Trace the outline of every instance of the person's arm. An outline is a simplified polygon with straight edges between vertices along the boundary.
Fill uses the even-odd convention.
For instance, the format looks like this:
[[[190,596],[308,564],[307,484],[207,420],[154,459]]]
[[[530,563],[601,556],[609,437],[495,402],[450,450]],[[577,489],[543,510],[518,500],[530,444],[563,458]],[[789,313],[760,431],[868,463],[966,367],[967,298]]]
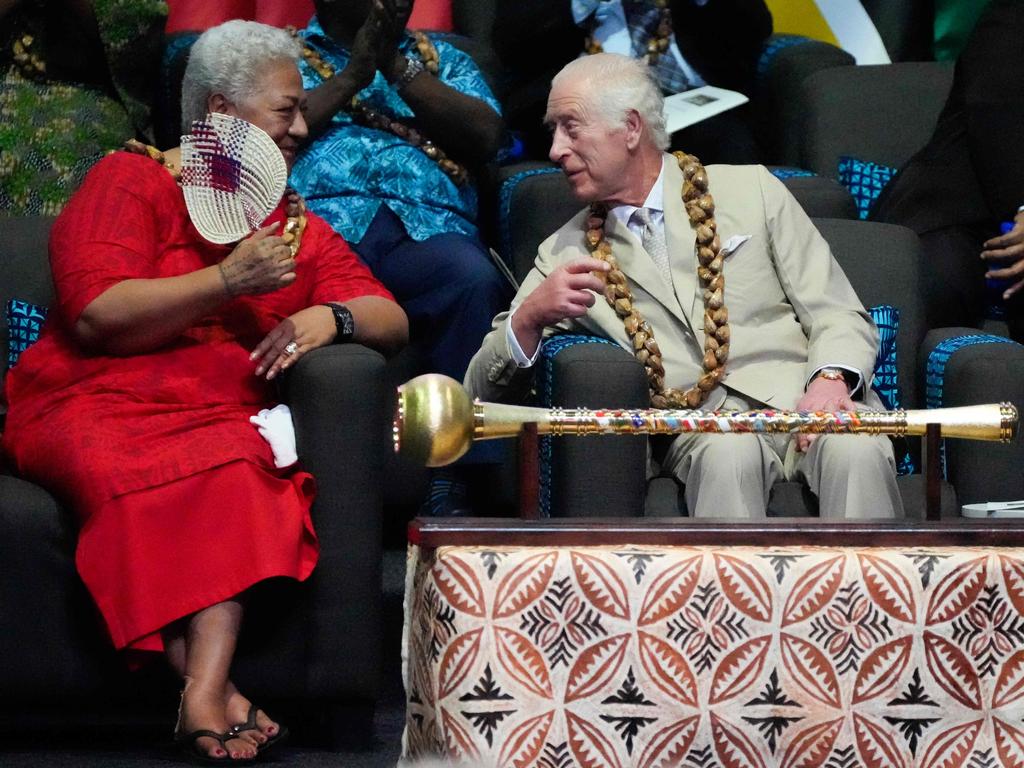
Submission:
[[[573,260],[555,269],[530,292],[518,306],[511,319],[511,329],[523,353],[528,357],[533,357],[544,334],[544,329],[555,325],[564,320],[581,317],[587,313],[604,289],[604,282],[593,272],[607,272],[610,268],[606,262],[590,257],[582,257]]]
[[[254,376],[265,375],[269,381],[293,365],[305,354],[320,347],[333,343],[337,335],[337,328],[332,309],[323,305],[316,305],[304,309],[284,319],[263,339],[249,357],[256,364]],[[408,322],[404,311],[392,300],[378,296],[359,296],[336,302],[345,306],[352,313],[354,332],[351,341],[377,350],[388,356],[396,353],[408,342]]]
[[[306,118],[312,140],[327,127],[334,114],[348,107],[354,95],[371,83],[378,69],[391,82],[398,80],[406,68],[406,57],[399,52],[398,43],[403,35],[411,4],[377,0],[355,37],[348,65],[308,94]],[[430,139],[452,157],[473,164],[487,162],[498,152],[504,135],[504,124],[500,116],[485,102],[461,92],[423,71],[401,89],[401,96],[414,112],[416,124]]]
[[[498,113],[482,100],[463,93],[424,71],[413,78],[400,92],[402,98],[414,112],[417,127],[449,155],[459,160],[475,165],[485,163],[493,159],[501,146],[505,130],[504,122]],[[406,58],[396,52],[389,72],[383,72],[392,83],[398,79],[406,67]]]
[[[136,278],[123,280],[104,291],[86,306],[72,327],[72,333],[83,347],[112,355],[128,355],[148,352],[172,341],[197,321],[232,298],[242,295],[266,293],[288,285],[295,280],[295,261],[281,237],[271,235],[281,224],[275,223],[258,231],[238,245],[221,263],[179,276],[160,278]]]

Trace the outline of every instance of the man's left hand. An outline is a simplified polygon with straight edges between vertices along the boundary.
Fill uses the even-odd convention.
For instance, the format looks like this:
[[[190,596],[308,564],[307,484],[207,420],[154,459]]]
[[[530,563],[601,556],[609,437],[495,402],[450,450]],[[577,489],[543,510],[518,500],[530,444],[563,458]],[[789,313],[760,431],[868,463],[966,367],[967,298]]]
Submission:
[[[843,411],[856,410],[857,406],[850,397],[847,385],[844,381],[817,377],[809,385],[795,408],[799,411]],[[796,436],[797,450],[804,453],[817,438],[818,434],[809,434],[801,433]]]

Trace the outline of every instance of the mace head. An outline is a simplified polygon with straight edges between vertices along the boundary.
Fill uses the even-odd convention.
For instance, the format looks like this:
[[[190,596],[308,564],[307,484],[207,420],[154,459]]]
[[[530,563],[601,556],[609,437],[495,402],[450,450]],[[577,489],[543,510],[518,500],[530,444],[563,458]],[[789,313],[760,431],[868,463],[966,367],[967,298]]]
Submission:
[[[396,410],[393,426],[393,439],[395,451],[429,467],[444,466],[453,462],[467,452],[472,443],[474,422],[473,405],[468,394],[456,380],[440,374],[425,374],[412,379],[399,387]]]

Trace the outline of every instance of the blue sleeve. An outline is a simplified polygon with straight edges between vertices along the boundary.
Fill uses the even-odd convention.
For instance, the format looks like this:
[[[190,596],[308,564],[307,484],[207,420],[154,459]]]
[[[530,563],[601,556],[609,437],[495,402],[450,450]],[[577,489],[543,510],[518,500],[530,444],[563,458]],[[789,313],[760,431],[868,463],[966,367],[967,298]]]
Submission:
[[[439,71],[438,76],[441,82],[464,94],[478,99],[484,102],[500,115],[501,111],[500,105],[487,84],[480,69],[469,55],[450,44],[432,37],[439,59]]]

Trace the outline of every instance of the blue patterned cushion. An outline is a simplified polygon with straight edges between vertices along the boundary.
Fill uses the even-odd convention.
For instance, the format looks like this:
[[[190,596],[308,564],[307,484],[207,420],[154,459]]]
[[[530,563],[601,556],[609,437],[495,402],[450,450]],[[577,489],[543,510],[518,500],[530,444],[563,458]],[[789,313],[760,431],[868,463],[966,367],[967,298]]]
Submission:
[[[897,339],[900,313],[898,308],[888,305],[880,305],[867,309],[878,329],[879,335],[879,343],[875,361],[872,388],[879,396],[886,410],[898,410],[901,406],[901,395],[897,375]],[[903,475],[912,474],[915,469],[906,440],[900,440],[895,447],[898,474]]]
[[[855,200],[860,219],[867,219],[871,207],[885,186],[891,179],[897,170],[884,165],[857,159],[852,157],[844,156],[839,158],[838,171],[839,181],[848,189]]]
[[[796,178],[809,178],[817,176],[814,172],[801,168],[789,166],[774,166],[769,168],[770,173],[778,179],[783,181],[787,179]]]
[[[47,308],[28,302],[11,299],[6,303],[5,314],[8,331],[8,356],[7,363],[8,369],[15,365],[21,353],[38,339],[47,314]]]
[[[888,410],[899,410],[901,398],[897,379],[896,354],[896,343],[900,314],[898,309],[889,305],[872,306],[868,311],[879,331],[879,341],[874,370],[875,376],[872,386]]]

